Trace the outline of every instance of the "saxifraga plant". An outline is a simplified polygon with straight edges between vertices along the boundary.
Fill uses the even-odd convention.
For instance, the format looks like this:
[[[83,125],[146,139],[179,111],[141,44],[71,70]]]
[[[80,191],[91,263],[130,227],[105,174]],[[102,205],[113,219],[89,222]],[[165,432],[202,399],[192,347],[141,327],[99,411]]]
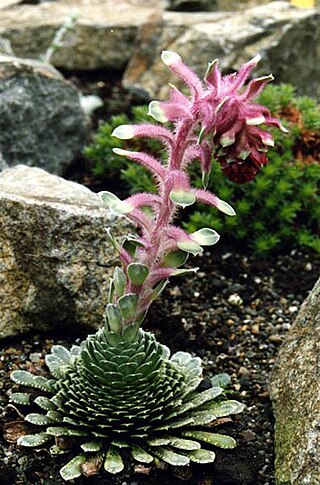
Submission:
[[[212,432],[206,425],[220,424],[218,418],[240,413],[244,408],[239,402],[225,399],[219,380],[214,379],[210,388],[203,391],[199,390],[202,374],[201,360],[185,352],[178,352],[171,356],[168,348],[158,343],[153,335],[142,330],[140,326],[152,301],[160,294],[171,276],[194,272],[198,268],[181,268],[190,254],[201,254],[203,246],[216,244],[220,236],[211,228],[203,228],[190,235],[172,222],[177,210],[193,204],[196,200],[206,203],[231,216],[235,214],[230,205],[206,190],[211,168],[211,152],[215,152],[225,174],[235,180],[252,179],[266,160],[266,148],[272,145],[272,136],[258,126],[262,124],[281,127],[281,123],[269,116],[268,110],[251,101],[272,77],[256,79],[243,88],[244,83],[257,62],[256,58],[244,65],[236,75],[221,77],[216,61],[210,64],[203,83],[176,53],[164,51],[161,56],[165,64],[186,83],[190,91],[189,98],[172,86],[170,101],[162,103],[155,101],[150,103],[149,114],[161,122],[172,121],[173,131],[155,124],[121,125],[114,130],[113,136],[123,139],[146,137],[162,140],[169,156],[165,164],[145,153],[114,149],[118,154],[130,158],[150,170],[157,182],[158,194],[138,193],[122,201],[109,191],[100,193],[101,198],[115,213],[126,216],[140,227],[141,236],[127,235],[121,244],[109,233],[110,238],[121,259],[122,267],[115,268],[111,282],[104,327],[89,337],[79,346],[73,346],[70,351],[61,346],[54,346],[45,359],[53,378],[49,379],[19,370],[12,373],[12,380],[20,385],[34,387],[42,393],[33,400],[43,412],[27,414],[25,420],[44,429],[39,433],[22,436],[18,439],[18,445],[37,446],[56,440],[50,450],[52,454],[69,452],[68,440],[77,441],[82,451],[62,468],[60,473],[65,480],[76,478],[94,465],[98,470],[102,464],[109,473],[118,473],[124,469],[124,456],[130,456],[138,462],[149,463],[156,458],[172,465],[183,466],[192,462],[211,463],[215,457],[212,445],[224,448],[233,448],[236,440],[226,435]],[[194,158],[200,159],[204,189],[193,188],[186,169]],[[10,400],[15,403],[30,404],[30,393],[13,393]]]

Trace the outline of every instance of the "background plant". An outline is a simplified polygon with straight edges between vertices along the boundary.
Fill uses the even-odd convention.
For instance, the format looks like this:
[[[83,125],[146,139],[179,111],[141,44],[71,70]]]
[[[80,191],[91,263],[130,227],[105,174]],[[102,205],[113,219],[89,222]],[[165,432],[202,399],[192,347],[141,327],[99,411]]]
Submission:
[[[244,186],[226,180],[217,164],[213,162],[209,185],[222,199],[231,201],[237,210],[237,219],[229,218],[225,219],[221,214],[207,207],[189,211],[189,217],[186,221],[186,228],[191,232],[205,225],[214,228],[227,238],[237,241],[244,247],[249,248],[259,254],[266,254],[274,250],[298,247],[307,247],[320,254],[319,228],[320,208],[317,202],[319,195],[320,163],[319,157],[320,149],[320,114],[319,107],[311,97],[296,96],[294,87],[290,85],[269,85],[259,96],[258,101],[269,108],[272,114],[279,116],[290,131],[285,137],[276,130],[272,130],[276,146],[270,148],[268,156],[270,162],[262,170],[257,178]],[[163,146],[156,140],[118,140],[109,136],[118,123],[127,123],[129,119],[128,115],[122,114],[101,125],[92,143],[86,150],[86,154],[93,163],[93,174],[102,177],[106,177],[121,168],[121,177],[125,182],[130,192],[136,192],[141,190],[154,191],[155,187],[152,177],[141,167],[124,159],[111,150],[116,147],[138,150],[145,149],[159,157],[164,157]],[[134,122],[145,122],[148,118],[146,106],[133,107],[130,118]],[[195,163],[189,169],[195,179],[195,185],[201,187],[201,172]]]

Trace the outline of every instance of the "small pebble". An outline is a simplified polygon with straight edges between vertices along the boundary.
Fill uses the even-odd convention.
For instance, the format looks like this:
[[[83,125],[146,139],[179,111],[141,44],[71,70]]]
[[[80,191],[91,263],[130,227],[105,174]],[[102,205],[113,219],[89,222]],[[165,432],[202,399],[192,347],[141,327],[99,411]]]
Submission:
[[[242,298],[236,293],[232,294],[231,294],[228,299],[228,303],[229,303],[234,306],[241,306],[243,302]]]
[[[242,435],[243,441],[246,443],[252,441],[254,441],[256,438],[256,433],[248,429],[249,430],[245,430],[241,433]]]
[[[298,307],[294,305],[295,306],[289,306],[288,310],[289,310],[290,313],[294,313],[298,311]]]

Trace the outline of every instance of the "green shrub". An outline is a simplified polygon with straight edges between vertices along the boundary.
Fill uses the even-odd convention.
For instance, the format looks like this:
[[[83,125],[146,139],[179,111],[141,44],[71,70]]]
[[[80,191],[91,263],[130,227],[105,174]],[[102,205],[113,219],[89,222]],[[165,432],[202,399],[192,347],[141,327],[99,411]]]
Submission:
[[[237,211],[237,218],[227,218],[217,210],[199,205],[190,213],[189,220],[185,223],[189,231],[194,231],[204,226],[214,228],[225,237],[235,238],[243,247],[247,247],[259,254],[265,254],[273,250],[288,249],[296,247],[309,247],[320,254],[319,226],[320,210],[318,189],[320,177],[320,167],[315,148],[312,153],[312,139],[319,137],[320,123],[320,110],[315,101],[308,97],[297,97],[292,85],[269,85],[260,96],[259,102],[267,106],[272,114],[276,114],[290,130],[288,136],[274,129],[275,148],[269,150],[269,162],[253,182],[243,185],[238,185],[226,179],[222,174],[218,163],[213,163],[209,187],[219,198],[230,201]],[[152,152],[158,156],[162,154],[162,145],[157,141],[147,141],[140,139],[133,141],[124,141],[110,136],[115,127],[129,122],[129,117],[123,114],[112,118],[108,123],[101,124],[92,144],[86,150],[86,154],[94,163],[93,174],[102,177],[123,165],[120,177],[126,182],[129,193],[144,190],[150,191],[154,186],[152,179],[143,168],[113,153],[112,149],[118,147],[127,149]],[[147,114],[147,106],[133,107],[130,119],[135,123],[153,121]],[[197,186],[201,187],[201,175],[193,165],[190,169],[191,176],[195,177]]]

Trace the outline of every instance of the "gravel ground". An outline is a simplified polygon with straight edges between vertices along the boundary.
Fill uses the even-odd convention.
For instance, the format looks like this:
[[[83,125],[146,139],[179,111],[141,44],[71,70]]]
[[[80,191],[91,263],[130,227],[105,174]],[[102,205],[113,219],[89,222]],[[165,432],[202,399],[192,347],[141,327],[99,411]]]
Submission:
[[[231,396],[246,404],[246,411],[227,426],[228,433],[236,437],[238,445],[237,449],[218,453],[216,463],[209,466],[195,466],[185,469],[155,470],[144,469],[127,471],[118,478],[110,477],[105,473],[98,477],[82,478],[75,483],[82,484],[113,484],[132,485],[161,483],[171,485],[183,483],[198,485],[274,485],[273,452],[273,417],[268,391],[268,378],[280,345],[291,326],[301,304],[319,275],[320,260],[314,260],[311,255],[294,252],[289,255],[259,260],[232,250],[223,250],[220,242],[221,247],[198,258],[195,264],[201,268],[196,276],[177,278],[173,280],[160,301],[156,302],[150,311],[145,327],[155,332],[160,341],[170,346],[172,351],[187,350],[201,357],[208,377],[225,371],[232,377]],[[22,338],[12,338],[1,341],[0,372],[0,424],[21,418],[13,408],[7,406],[9,393],[15,387],[8,377],[11,371],[19,368],[42,374],[46,372],[44,357],[53,344],[71,345],[86,336],[77,328],[67,335],[31,334]],[[19,448],[13,443],[5,442],[1,436],[0,447],[0,484],[57,485],[64,483],[59,474],[59,469],[66,458],[50,458],[47,450],[31,451]]]

